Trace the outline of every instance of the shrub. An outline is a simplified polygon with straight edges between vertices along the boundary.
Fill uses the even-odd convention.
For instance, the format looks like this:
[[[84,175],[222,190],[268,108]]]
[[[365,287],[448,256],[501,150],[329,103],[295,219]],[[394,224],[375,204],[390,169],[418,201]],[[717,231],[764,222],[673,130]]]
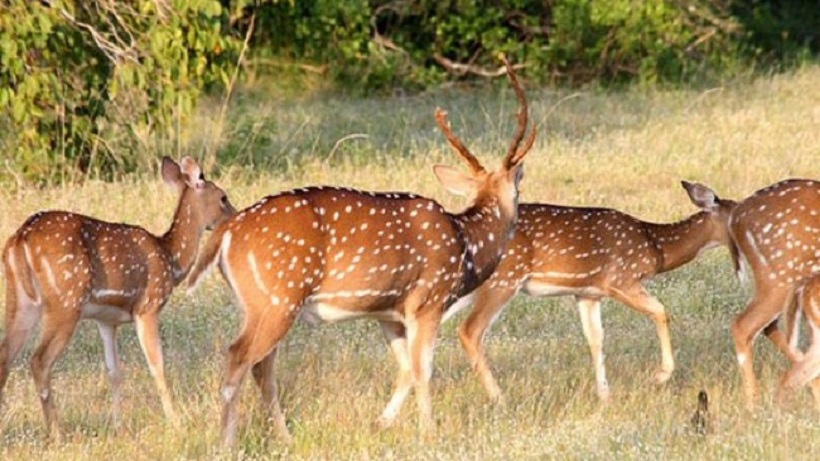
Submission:
[[[228,79],[237,46],[236,41],[223,33],[222,28],[227,15],[219,2],[214,0],[133,1],[124,3],[113,0],[34,2],[24,0],[12,0],[0,16],[0,121],[2,150],[11,156],[13,168],[27,180],[46,181],[91,172],[107,177],[143,166],[154,157],[140,154],[152,137],[166,134],[176,126],[172,121],[185,118],[203,89]]]

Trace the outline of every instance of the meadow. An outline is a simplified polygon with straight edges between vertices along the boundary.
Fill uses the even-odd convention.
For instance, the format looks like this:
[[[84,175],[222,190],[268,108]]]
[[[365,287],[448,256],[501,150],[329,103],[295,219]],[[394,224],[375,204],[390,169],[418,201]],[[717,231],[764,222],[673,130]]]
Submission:
[[[408,399],[395,429],[377,430],[372,424],[389,398],[396,366],[375,322],[365,321],[320,326],[296,325],[280,349],[277,377],[294,444],[284,446],[268,428],[258,407],[258,392],[248,379],[242,389],[239,448],[231,453],[219,448],[219,388],[225,351],[242,321],[225,283],[214,274],[190,297],[180,288],[161,315],[167,375],[182,419],[179,428],[166,423],[132,324],[120,328],[119,343],[124,369],[122,426],[116,430],[109,422],[110,391],[96,326],[85,321],[55,368],[53,379],[65,442],[46,441],[40,406],[27,365],[33,340],[18,359],[8,383],[0,419],[0,459],[782,459],[817,459],[820,454],[820,417],[813,407],[808,389],[799,393],[781,410],[771,403],[776,383],[788,363],[766,339],[758,339],[755,360],[763,398],[757,411],[744,410],[729,324],[747,301],[751,289],[735,279],[727,250],[720,249],[651,282],[648,287],[668,308],[677,367],[672,379],[660,388],[650,381],[661,354],[652,321],[610,300],[603,306],[606,364],[613,394],[609,405],[599,405],[589,353],[574,303],[568,298],[516,298],[488,335],[486,345],[507,402],[503,408],[491,405],[461,350],[455,331],[465,312],[444,324],[437,347],[432,388],[437,431],[424,439],[417,434],[414,399]],[[674,221],[697,211],[678,183],[682,179],[704,182],[724,197],[740,199],[766,185],[787,177],[820,177],[820,66],[782,75],[699,90],[629,90],[614,92],[529,89],[528,96],[541,135],[526,161],[521,200],[616,208],[649,221]],[[246,207],[267,194],[311,184],[334,184],[373,190],[407,190],[434,197],[455,211],[465,204],[443,191],[430,172],[435,163],[459,164],[435,126],[433,112],[437,105],[449,110],[454,130],[486,164],[498,164],[511,135],[516,104],[511,91],[446,89],[414,96],[360,99],[324,95],[289,97],[253,87],[242,90],[223,119],[219,100],[203,104],[194,119],[181,126],[176,141],[153,144],[144,155],[193,155],[205,159],[236,207]],[[156,174],[104,182],[65,183],[46,188],[0,187],[0,239],[5,240],[31,213],[43,209],[66,209],[110,220],[137,223],[158,234],[168,227],[177,199]],[[701,388],[710,393],[712,429],[707,435],[696,434],[688,424]]]

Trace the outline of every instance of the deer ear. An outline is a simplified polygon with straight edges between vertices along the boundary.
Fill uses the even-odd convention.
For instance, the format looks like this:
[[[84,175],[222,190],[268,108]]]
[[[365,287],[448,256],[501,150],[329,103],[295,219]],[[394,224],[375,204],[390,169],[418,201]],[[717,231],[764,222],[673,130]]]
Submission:
[[[202,188],[205,184],[205,178],[201,168],[195,160],[188,156],[184,156],[181,162],[181,171],[186,175],[185,181],[188,186],[192,188]]]
[[[478,183],[474,178],[451,167],[443,165],[434,165],[433,170],[439,182],[450,192],[456,195],[467,197],[472,197],[478,189]]]
[[[178,190],[181,190],[184,186],[184,184],[180,167],[174,160],[167,156],[162,157],[161,173],[163,180],[168,186]]]
[[[692,202],[698,207],[707,211],[711,211],[718,207],[718,198],[714,191],[708,187],[698,183],[693,183],[685,181],[681,181],[681,185],[687,192]]]

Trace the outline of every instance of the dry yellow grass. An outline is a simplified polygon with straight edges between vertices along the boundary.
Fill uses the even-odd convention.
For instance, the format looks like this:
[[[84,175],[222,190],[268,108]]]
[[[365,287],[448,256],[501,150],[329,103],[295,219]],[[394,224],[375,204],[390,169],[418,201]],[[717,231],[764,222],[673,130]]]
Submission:
[[[166,425],[131,325],[122,329],[120,343],[126,374],[123,390],[123,426],[117,433],[108,423],[110,396],[96,328],[85,323],[54,370],[54,386],[67,441],[59,445],[45,442],[40,408],[27,367],[31,343],[10,378],[0,419],[0,458],[9,459],[492,459],[545,458],[816,459],[820,453],[820,417],[811,410],[808,393],[800,393],[781,414],[768,402],[786,361],[764,340],[758,341],[756,360],[765,398],[761,410],[752,414],[743,411],[728,324],[744,305],[748,290],[734,280],[726,252],[721,250],[652,283],[650,288],[669,308],[678,369],[672,380],[660,389],[649,382],[660,353],[651,321],[609,301],[604,307],[605,349],[614,401],[599,409],[590,361],[574,308],[568,301],[518,298],[488,336],[488,349],[509,404],[503,410],[489,406],[481,386],[470,371],[453,332],[462,315],[444,326],[437,350],[433,390],[438,432],[427,440],[417,438],[413,402],[407,401],[398,428],[380,432],[370,426],[388,399],[395,366],[375,324],[360,322],[311,328],[298,325],[285,341],[278,371],[282,400],[296,441],[285,447],[265,429],[252,384],[243,387],[240,451],[226,454],[218,448],[219,385],[224,351],[241,321],[221,279],[212,276],[194,297],[175,295],[164,312],[162,329],[169,379],[184,421],[179,429]],[[763,186],[787,177],[820,177],[820,68],[813,66],[797,73],[709,91],[598,93],[531,92],[532,108],[542,133],[527,161],[523,200],[614,207],[650,220],[671,221],[694,211],[678,183],[681,178],[707,183],[725,197],[741,198]],[[453,210],[464,204],[440,190],[429,170],[434,163],[458,163],[434,128],[432,113],[437,104],[449,109],[455,130],[485,162],[496,162],[505,150],[515,106],[510,93],[450,92],[411,98],[370,100],[323,99],[243,101],[232,115],[223,140],[209,140],[213,113],[206,110],[182,133],[181,152],[196,154],[213,141],[245,160],[275,159],[282,169],[289,159],[307,153],[324,160],[298,160],[291,169],[249,174],[223,163],[221,182],[237,206],[247,206],[265,195],[308,184],[336,184],[376,190],[409,190],[438,198]],[[0,239],[6,239],[29,214],[45,208],[69,209],[110,220],[138,223],[158,233],[169,224],[175,198],[157,179],[137,179],[113,184],[91,182],[84,185],[0,193]],[[705,438],[692,434],[687,425],[699,389],[707,389],[713,402],[714,431]],[[332,151],[338,140],[354,132],[368,135],[343,141]]]

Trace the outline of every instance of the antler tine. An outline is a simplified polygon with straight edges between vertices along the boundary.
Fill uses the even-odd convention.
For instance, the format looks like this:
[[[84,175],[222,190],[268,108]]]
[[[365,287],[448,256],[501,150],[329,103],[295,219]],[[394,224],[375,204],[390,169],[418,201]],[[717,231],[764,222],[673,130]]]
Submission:
[[[519,152],[518,148],[526,132],[528,123],[528,107],[525,95],[522,89],[512,66],[503,53],[499,56],[505,65],[514,90],[519,101],[520,109],[517,117],[518,123],[514,136],[510,143],[507,155],[504,162],[505,167],[509,168],[517,164],[529,150],[534,142],[534,133],[530,136],[524,149]]]
[[[534,144],[536,137],[537,133],[537,129],[534,124],[527,139],[524,144],[524,147],[518,150],[515,156],[510,160],[510,165],[514,165],[519,164],[523,157],[527,154]]]
[[[437,107],[435,113],[436,122],[450,144],[453,148],[469,165],[473,172],[477,173],[484,172],[484,168],[478,160],[467,148],[458,137],[453,134],[451,128],[447,115],[447,111]]]

